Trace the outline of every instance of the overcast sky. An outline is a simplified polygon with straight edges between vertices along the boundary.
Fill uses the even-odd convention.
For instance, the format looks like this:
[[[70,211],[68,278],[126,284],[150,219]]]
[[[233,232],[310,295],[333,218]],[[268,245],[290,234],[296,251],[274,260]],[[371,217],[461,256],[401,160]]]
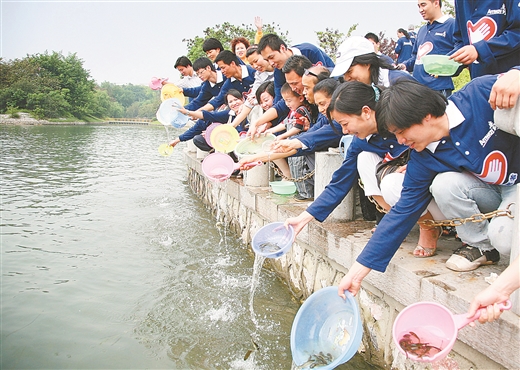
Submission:
[[[362,35],[370,31],[374,32],[385,31],[387,35],[396,38],[396,30],[401,27],[406,29],[409,24],[420,25],[422,21],[417,9],[417,0],[339,1],[198,1],[45,1],[0,0],[1,20],[0,54],[6,61],[39,53],[56,51],[65,54],[76,53],[97,83],[106,81],[119,84],[147,84],[151,77],[168,77],[172,80],[178,79],[178,73],[172,68],[177,57],[186,54],[187,50],[183,39],[203,35],[201,30],[227,21],[238,25],[250,23],[253,27],[254,16],[261,16],[265,24],[273,22],[280,25],[280,29],[288,31],[291,44],[305,42],[318,43],[315,31],[325,31],[326,27],[346,33],[353,24],[358,23],[358,28],[353,34]]]

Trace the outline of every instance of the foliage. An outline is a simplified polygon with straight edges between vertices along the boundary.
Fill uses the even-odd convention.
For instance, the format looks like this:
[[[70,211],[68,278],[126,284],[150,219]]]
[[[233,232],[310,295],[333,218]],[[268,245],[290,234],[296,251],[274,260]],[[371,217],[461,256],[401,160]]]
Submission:
[[[90,77],[89,72],[83,68],[83,61],[74,54],[65,56],[57,52],[50,53],[46,52],[42,54],[29,55],[23,59],[17,59],[7,62],[0,60],[1,79],[0,94],[0,111],[5,112],[8,107],[33,110],[38,117],[56,117],[62,115],[80,118],[91,113],[87,109],[93,96],[94,82]]]
[[[358,24],[356,23],[349,28],[346,35],[338,30],[328,29],[327,27],[325,31],[315,31],[319,42],[319,45],[325,52],[328,55],[335,61],[338,48],[345,39],[351,36],[351,33],[357,28]]]
[[[100,87],[98,92],[101,105],[106,109],[105,116],[116,118],[153,118],[160,104],[160,92],[152,90],[149,87],[130,84],[124,85],[118,85],[107,82],[103,82]]]
[[[470,75],[469,70],[470,69],[466,68],[456,77],[452,78],[454,85],[454,91],[456,91],[460,89],[466,85],[471,79]]]
[[[396,41],[391,38],[386,37],[385,33],[382,30],[378,35],[380,42],[380,52],[390,57],[394,60],[396,60],[395,48],[396,46]]]
[[[454,6],[453,1],[444,0],[442,3],[442,10],[444,14],[448,14],[452,16],[453,17],[455,17],[455,10]]]
[[[184,39],[181,41],[186,42],[188,50],[187,56],[192,62],[201,57],[206,56],[202,49],[202,45],[205,39],[210,38],[215,38],[220,41],[225,49],[231,49],[230,42],[233,39],[237,37],[244,37],[249,40],[252,45],[254,43],[256,32],[256,26],[255,28],[251,25],[242,24],[241,26],[237,26],[233,25],[228,22],[224,22],[224,23],[209,27],[203,30],[203,37],[197,36],[191,39]],[[287,43],[289,43],[288,36],[288,32],[281,31],[279,24],[270,23],[272,24],[264,24],[262,28],[264,34],[271,33],[276,33]]]

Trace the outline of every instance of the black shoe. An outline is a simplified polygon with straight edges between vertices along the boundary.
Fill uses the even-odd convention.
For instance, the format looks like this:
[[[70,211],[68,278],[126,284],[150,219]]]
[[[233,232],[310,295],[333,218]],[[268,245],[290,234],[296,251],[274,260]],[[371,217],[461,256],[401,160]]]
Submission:
[[[295,195],[294,198],[296,201],[301,202],[309,201],[313,201],[314,199],[313,197],[309,197],[309,198],[303,196],[298,193],[298,194]]]
[[[452,255],[446,262],[446,267],[452,270],[461,272],[474,270],[480,266],[497,263],[500,259],[500,253],[495,249],[485,251],[481,251],[479,248],[466,245],[464,245],[454,251]]]

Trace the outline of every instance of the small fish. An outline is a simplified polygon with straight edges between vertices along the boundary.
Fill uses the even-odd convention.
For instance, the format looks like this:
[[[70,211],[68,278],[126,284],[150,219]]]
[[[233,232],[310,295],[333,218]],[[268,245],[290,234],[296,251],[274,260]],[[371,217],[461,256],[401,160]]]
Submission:
[[[314,354],[310,355],[308,361],[307,361],[301,365],[296,366],[295,369],[300,370],[306,369],[307,368],[312,369],[325,366],[333,362],[334,358],[333,357],[330,353],[324,354],[323,352],[319,352],[319,354]]]
[[[278,244],[270,242],[265,242],[259,245],[259,249],[263,252],[268,253],[273,253],[278,251],[282,249],[281,248]]]
[[[252,350],[248,350],[244,357],[244,361],[246,361],[254,351]]]

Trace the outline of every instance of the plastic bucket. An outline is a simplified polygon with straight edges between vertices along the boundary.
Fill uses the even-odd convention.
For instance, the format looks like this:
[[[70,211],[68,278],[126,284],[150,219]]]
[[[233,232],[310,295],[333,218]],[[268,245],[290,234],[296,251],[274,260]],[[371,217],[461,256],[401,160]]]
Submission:
[[[223,123],[217,122],[213,122],[206,128],[205,133],[205,139],[206,143],[210,146],[212,146],[210,138],[211,138],[211,134],[216,127],[222,124]]]
[[[235,127],[231,125],[226,124],[222,124],[217,126],[211,131],[210,136],[210,144],[217,152],[228,153],[233,151],[237,144],[239,139],[239,134]],[[206,131],[206,138],[208,134]]]
[[[265,149],[264,143],[268,142],[272,142],[276,137],[272,134],[269,134],[252,139],[251,137],[247,137],[239,141],[234,149],[234,153],[236,154],[239,159],[252,155],[260,154],[266,152]]]
[[[159,122],[166,126],[172,126],[178,128],[185,126],[189,119],[189,117],[179,112],[178,108],[182,107],[181,102],[176,98],[171,98],[162,102],[157,112],[156,111],[156,116]]]
[[[429,55],[424,56],[419,59],[423,64],[424,70],[428,73],[432,75],[443,76],[450,76],[454,75],[457,71],[461,64],[451,59],[446,55]]]
[[[296,185],[292,182],[288,181],[282,181],[273,181],[268,183],[271,187],[273,192],[280,195],[289,195],[295,193],[296,189]]]
[[[292,355],[294,363],[304,369],[314,368],[319,369],[333,369],[351,359],[357,351],[361,343],[363,332],[363,328],[358,304],[350,292],[345,291],[346,301],[339,296],[337,287],[331,286],[316,291],[303,303],[296,315],[292,325],[290,342]],[[325,356],[327,361],[313,364],[314,356]]]
[[[483,309],[479,309],[473,317],[467,318],[466,314],[453,315],[445,306],[434,302],[419,302],[406,307],[399,313],[393,325],[392,334],[395,343],[400,352],[412,360],[420,362],[432,362],[441,360],[447,356],[451,350],[457,338],[458,330],[470,323],[478,319]],[[511,309],[511,302],[508,301],[502,305],[502,309]]]
[[[229,155],[221,153],[215,152],[205,157],[202,163],[202,170],[205,176],[209,179],[216,182],[221,182],[225,181],[231,177],[232,173],[236,170],[240,168],[240,163],[234,163],[233,159]],[[262,162],[253,162],[242,165],[247,168],[251,168],[262,164]]]
[[[204,158],[202,165],[202,170],[205,176],[211,180],[217,182],[221,182],[227,180],[232,174],[235,169],[235,164],[233,160],[229,155],[221,153],[213,153]]]
[[[292,246],[295,235],[294,230],[292,226],[286,229],[283,222],[273,222],[275,223],[270,223],[261,228],[252,238],[252,248],[255,253],[262,256],[270,258],[277,258],[287,253]]]

